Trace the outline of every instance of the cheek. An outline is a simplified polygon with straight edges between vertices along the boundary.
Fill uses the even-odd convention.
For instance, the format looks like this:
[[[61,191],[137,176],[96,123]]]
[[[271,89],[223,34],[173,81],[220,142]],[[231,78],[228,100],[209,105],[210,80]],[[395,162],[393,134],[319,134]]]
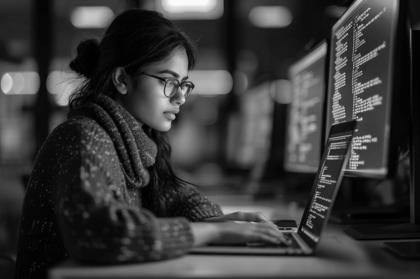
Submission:
[[[157,95],[158,92],[149,91],[150,93],[143,94],[141,97],[133,99],[129,105],[132,107],[131,111],[133,115],[135,115],[140,121],[149,126],[155,126],[164,119],[163,115],[164,107],[164,99],[161,99],[159,95]]]
[[[150,88],[137,84],[137,86],[131,89],[125,97],[124,104],[128,111],[135,116],[141,120],[142,120],[143,115],[146,115],[152,111],[153,111],[153,99],[151,95],[146,92],[150,92]]]
[[[167,109],[169,101],[159,90],[162,89],[150,86],[149,88],[146,83],[144,86],[140,86],[130,92],[125,96],[124,101],[124,106],[137,120],[150,127],[160,131],[168,131],[171,127],[171,121],[168,120],[163,113]]]
[[[144,97],[137,100],[137,104],[141,107],[141,111],[138,112],[141,113],[145,112],[145,114],[150,115],[157,115],[161,109],[162,104],[162,100],[159,100],[159,97],[155,94],[156,92],[148,91],[151,93],[147,93],[142,96]]]
[[[143,122],[145,122],[149,121],[155,117],[157,113],[157,109],[158,109],[155,102],[153,102],[153,99],[145,98],[137,98],[133,100],[132,99],[130,105],[132,109],[131,110],[132,113]]]

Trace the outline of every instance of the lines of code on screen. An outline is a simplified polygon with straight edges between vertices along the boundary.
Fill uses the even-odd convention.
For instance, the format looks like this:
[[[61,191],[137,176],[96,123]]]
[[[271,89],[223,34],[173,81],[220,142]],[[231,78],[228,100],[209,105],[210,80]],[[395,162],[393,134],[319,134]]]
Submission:
[[[347,171],[358,173],[385,175],[387,171],[387,165],[391,109],[392,69],[393,71],[392,51],[394,44],[393,40],[397,18],[397,0],[361,0],[355,2],[343,16],[334,26],[332,31],[329,76],[327,118],[327,128],[334,124],[355,119],[359,122],[353,141],[350,160],[346,168]]]
[[[292,65],[289,72],[289,76],[292,86],[293,99],[289,109],[287,127],[287,142],[285,156],[285,168],[290,171],[305,172],[311,172],[315,173],[319,164],[321,154],[324,100],[325,94],[325,81],[326,43],[323,43]]]
[[[308,210],[302,220],[302,232],[314,241],[318,242],[321,232],[331,210],[336,196],[339,189],[339,181],[341,174],[341,170],[345,161],[349,146],[351,143],[351,133],[348,133],[335,136],[330,138],[327,144],[325,157],[321,162],[318,176],[313,187],[312,198]]]

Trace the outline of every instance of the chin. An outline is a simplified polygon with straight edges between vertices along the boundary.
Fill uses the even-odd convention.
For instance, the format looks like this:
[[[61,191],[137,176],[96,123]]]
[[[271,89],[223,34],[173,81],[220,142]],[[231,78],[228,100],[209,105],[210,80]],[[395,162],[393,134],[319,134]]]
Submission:
[[[163,123],[159,125],[155,125],[153,128],[158,131],[162,132],[166,132],[170,130],[172,126],[172,123],[170,122],[166,123]]]

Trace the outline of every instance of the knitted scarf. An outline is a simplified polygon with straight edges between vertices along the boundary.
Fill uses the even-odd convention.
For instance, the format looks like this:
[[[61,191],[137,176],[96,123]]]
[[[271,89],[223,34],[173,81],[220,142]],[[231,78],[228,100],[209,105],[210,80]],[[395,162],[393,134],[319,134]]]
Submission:
[[[112,140],[118,155],[126,180],[128,186],[139,188],[147,185],[150,180],[150,175],[147,168],[154,164],[157,152],[157,146],[144,132],[141,125],[129,112],[113,99],[104,95],[100,95],[90,102],[80,108],[73,111],[69,114],[69,117],[82,116],[88,117],[94,119],[100,126],[104,128]]]

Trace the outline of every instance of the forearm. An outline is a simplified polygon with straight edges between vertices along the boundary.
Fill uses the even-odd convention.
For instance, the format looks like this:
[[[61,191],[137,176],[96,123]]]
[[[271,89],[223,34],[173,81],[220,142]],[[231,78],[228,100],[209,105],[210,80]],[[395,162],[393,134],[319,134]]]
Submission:
[[[219,205],[211,201],[205,196],[200,194],[198,190],[194,187],[190,185],[185,185],[175,190],[169,190],[163,194],[166,204],[169,209],[170,215],[171,217],[180,216],[186,217],[188,219],[193,222],[202,222],[208,218],[224,215]]]
[[[120,208],[117,210],[103,208],[103,210],[85,211],[89,218],[83,218],[83,213],[79,214],[77,209],[66,207],[65,211],[72,212],[71,216],[65,216],[64,211],[60,210],[59,218],[63,241],[68,252],[73,258],[83,261],[103,263],[109,262],[114,263],[124,262],[156,260],[178,256],[187,253],[193,244],[193,237],[189,222],[183,218],[170,218],[164,219],[155,217],[150,213],[145,210],[140,211],[126,208]],[[111,216],[118,216],[117,220]]]

